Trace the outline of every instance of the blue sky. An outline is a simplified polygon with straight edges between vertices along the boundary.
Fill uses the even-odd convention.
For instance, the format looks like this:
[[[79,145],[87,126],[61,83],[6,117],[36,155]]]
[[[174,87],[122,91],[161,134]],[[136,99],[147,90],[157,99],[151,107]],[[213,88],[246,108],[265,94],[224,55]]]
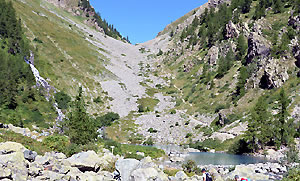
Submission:
[[[113,24],[123,36],[129,36],[130,41],[135,44],[147,41],[152,39],[156,36],[158,32],[162,31],[164,27],[187,13],[193,9],[198,7],[208,1],[206,0],[89,0],[96,11],[100,12],[101,16],[106,19],[109,23]]]

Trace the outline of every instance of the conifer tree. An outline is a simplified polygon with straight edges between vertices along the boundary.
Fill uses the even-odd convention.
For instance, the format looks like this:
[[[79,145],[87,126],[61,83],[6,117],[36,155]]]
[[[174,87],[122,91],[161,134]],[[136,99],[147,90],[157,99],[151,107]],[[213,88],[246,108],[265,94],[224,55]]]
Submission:
[[[283,11],[283,7],[284,5],[282,0],[274,0],[274,2],[273,9],[275,13],[282,13]]]
[[[243,35],[241,34],[240,34],[237,41],[237,60],[242,60],[244,57],[247,51],[248,47],[248,45]]]
[[[291,121],[292,120],[288,120],[289,113],[288,112],[288,108],[287,110],[290,101],[289,100],[283,88],[281,88],[278,100],[279,104],[278,113],[276,116],[278,128],[280,130],[276,131],[280,134],[278,136],[279,140],[277,142],[277,146],[279,146],[279,144],[287,145],[290,141],[291,142],[294,135],[293,134],[292,128],[294,127]],[[280,139],[280,143],[279,141]]]
[[[72,108],[70,113],[68,115],[68,119],[65,119],[63,126],[63,128],[65,132],[70,138],[71,142],[75,144],[82,145],[92,142],[97,138],[97,128],[95,122],[92,118],[91,119],[86,111],[84,99],[82,93],[83,95],[82,87],[80,87]]]

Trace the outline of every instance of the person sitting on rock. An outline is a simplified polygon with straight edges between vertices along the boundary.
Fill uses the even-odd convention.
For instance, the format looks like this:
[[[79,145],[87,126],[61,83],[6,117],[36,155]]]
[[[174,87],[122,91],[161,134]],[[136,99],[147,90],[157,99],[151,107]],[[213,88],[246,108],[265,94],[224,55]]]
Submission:
[[[251,181],[251,179],[245,178],[241,178],[240,180],[238,175],[235,175],[235,181]]]
[[[203,181],[212,181],[212,179],[211,175],[207,172],[206,171],[205,169],[202,169],[203,177]]]

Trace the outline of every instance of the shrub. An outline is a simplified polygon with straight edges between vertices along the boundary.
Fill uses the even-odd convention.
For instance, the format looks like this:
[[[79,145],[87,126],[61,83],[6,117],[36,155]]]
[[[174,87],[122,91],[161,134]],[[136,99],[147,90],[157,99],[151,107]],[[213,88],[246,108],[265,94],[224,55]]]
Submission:
[[[125,159],[130,158],[138,160],[142,160],[144,157],[141,155],[139,155],[135,153],[125,153],[124,157]]]
[[[54,95],[56,103],[58,104],[58,108],[63,109],[67,109],[69,106],[70,100],[71,102],[71,97],[67,95],[67,94],[62,91],[60,92],[59,92]]]
[[[79,145],[72,143],[66,147],[64,153],[67,157],[69,157],[75,154],[80,152],[81,150]]]
[[[175,176],[178,171],[181,171],[177,169],[164,169],[164,173],[168,175],[169,176]]]
[[[185,173],[191,176],[191,175],[196,174],[201,174],[201,169],[197,167],[196,163],[194,163],[196,162],[192,160],[188,160],[187,162],[182,165],[182,167]]]
[[[151,137],[147,139],[143,144],[144,145],[151,145],[149,146],[154,145],[154,142],[152,138]]]
[[[148,132],[153,133],[157,133],[158,131],[152,128],[150,128],[149,127]]]
[[[295,167],[297,168],[294,168],[288,171],[288,174],[281,180],[284,181],[293,181],[300,180],[300,169],[299,167]]]
[[[120,118],[119,114],[112,112],[108,112],[110,113],[107,113],[104,115],[97,118],[96,119],[96,123],[98,127],[106,127],[111,126],[113,122],[119,119],[120,119]]]
[[[65,136],[57,135],[52,135],[54,136],[49,136],[44,139],[42,143],[46,146],[53,150],[54,151],[61,152],[65,152],[65,150],[70,144],[70,143],[69,139]]]
[[[229,148],[228,152],[234,154],[240,154],[240,155],[242,154],[251,152],[252,151],[248,149],[248,145],[246,141],[244,139],[240,139],[236,141],[235,141]]]
[[[199,124],[195,127],[195,129],[199,129],[203,126]]]
[[[185,138],[189,138],[193,136],[192,133],[187,133],[185,137]]]
[[[103,101],[102,101],[100,96],[99,96],[92,101],[98,104],[101,103],[102,105]]]
[[[170,113],[171,114],[176,114],[176,110],[174,109],[172,109]]]

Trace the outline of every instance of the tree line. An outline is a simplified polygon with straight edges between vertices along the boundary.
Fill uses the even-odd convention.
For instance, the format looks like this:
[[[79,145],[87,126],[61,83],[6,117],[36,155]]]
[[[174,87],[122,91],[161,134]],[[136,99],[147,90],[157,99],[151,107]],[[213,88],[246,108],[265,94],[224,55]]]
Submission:
[[[120,39],[129,42],[127,43],[131,43],[127,35],[127,37],[123,37],[119,31],[113,26],[115,25],[110,24],[104,19],[102,18],[100,13],[98,12],[96,13],[94,8],[91,7],[89,0],[80,0],[78,6],[82,7],[88,11],[92,12],[94,13],[94,17],[99,27],[101,27],[106,35],[112,37],[116,39]]]

